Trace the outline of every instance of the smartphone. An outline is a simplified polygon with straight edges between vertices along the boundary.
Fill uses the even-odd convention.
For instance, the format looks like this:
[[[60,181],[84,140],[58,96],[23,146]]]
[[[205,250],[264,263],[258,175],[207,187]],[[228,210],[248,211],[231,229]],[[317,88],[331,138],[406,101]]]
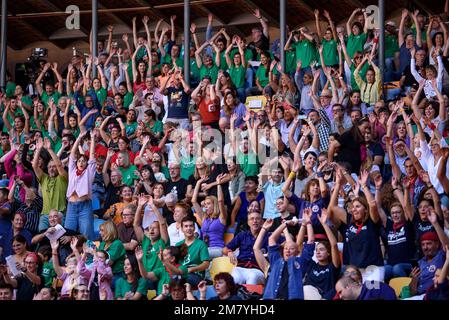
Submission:
[[[413,259],[411,260],[412,268],[419,268],[419,264],[417,259]]]

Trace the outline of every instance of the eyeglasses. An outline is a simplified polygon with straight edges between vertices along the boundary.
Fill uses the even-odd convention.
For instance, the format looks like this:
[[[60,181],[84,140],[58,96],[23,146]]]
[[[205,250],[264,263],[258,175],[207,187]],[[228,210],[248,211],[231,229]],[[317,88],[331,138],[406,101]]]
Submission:
[[[37,263],[34,261],[25,261],[24,263],[28,265],[32,265]]]
[[[334,113],[339,112],[341,112],[343,110],[339,108],[340,109],[334,109],[333,111]]]
[[[122,214],[123,217],[127,217],[134,216],[134,214]]]
[[[360,59],[363,57],[361,56],[354,56],[355,61],[356,59]]]
[[[345,271],[344,274],[344,276],[357,276],[358,274],[358,272],[356,271]]]

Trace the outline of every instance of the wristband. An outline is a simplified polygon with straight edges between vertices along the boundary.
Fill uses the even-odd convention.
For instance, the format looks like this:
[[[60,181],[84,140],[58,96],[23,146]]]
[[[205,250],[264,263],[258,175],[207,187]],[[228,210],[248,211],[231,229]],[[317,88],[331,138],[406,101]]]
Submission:
[[[296,172],[292,171],[291,171],[288,177],[291,179],[295,178],[296,176]]]
[[[429,188],[433,188],[433,185],[431,184],[426,186]]]
[[[317,177],[320,178],[324,178],[324,173],[322,172],[317,172]]]

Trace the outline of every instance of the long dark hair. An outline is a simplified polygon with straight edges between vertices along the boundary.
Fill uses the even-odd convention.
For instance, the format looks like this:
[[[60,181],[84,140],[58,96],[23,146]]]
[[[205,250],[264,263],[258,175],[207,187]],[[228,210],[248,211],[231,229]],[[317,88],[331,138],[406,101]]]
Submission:
[[[134,255],[131,255],[127,254],[127,259],[128,259],[132,269],[132,271],[134,275],[134,279],[131,285],[131,292],[134,293],[137,291],[140,275],[136,258]]]

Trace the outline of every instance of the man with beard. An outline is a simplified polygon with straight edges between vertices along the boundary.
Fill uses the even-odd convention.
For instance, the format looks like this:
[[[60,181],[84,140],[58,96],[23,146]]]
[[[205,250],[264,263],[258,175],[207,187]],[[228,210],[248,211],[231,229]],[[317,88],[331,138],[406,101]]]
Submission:
[[[32,165],[33,168],[42,191],[43,204],[42,213],[39,222],[39,226],[38,230],[41,231],[47,229],[49,225],[48,218],[48,214],[52,208],[62,212],[65,211],[67,203],[66,200],[66,193],[68,185],[68,175],[60,160],[52,149],[51,146],[50,140],[45,139],[44,144],[40,139],[36,144],[36,149]],[[39,156],[43,148],[47,150],[50,155],[52,160],[48,164],[48,175],[38,166]]]

